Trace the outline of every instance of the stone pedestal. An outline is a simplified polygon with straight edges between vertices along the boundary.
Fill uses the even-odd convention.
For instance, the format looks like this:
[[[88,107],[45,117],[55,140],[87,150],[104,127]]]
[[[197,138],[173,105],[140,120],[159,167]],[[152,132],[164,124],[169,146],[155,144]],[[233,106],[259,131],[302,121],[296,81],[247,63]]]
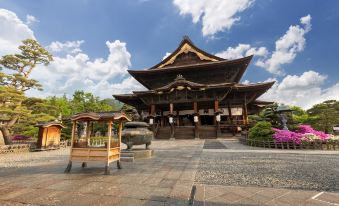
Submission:
[[[150,149],[134,149],[130,150],[122,150],[121,153],[121,161],[128,162],[133,162],[134,160],[134,159],[151,158],[154,154],[154,150]]]

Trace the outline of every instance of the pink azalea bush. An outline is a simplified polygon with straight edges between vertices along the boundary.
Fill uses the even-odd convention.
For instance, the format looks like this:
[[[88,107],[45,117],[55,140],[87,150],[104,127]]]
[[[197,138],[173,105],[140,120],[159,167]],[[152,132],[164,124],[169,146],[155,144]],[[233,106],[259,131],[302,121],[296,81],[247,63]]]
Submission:
[[[303,134],[312,134],[319,137],[321,140],[325,140],[329,138],[329,135],[321,131],[318,131],[314,129],[309,125],[300,125],[299,127],[298,125],[298,129],[297,132]]]
[[[299,144],[303,141],[309,142],[318,140],[322,141],[326,141],[330,139],[331,136],[321,131],[318,131],[312,128],[311,126],[307,125],[300,125],[296,131],[295,132],[287,130],[282,130],[274,128],[273,129],[275,133],[272,135],[273,139],[277,142],[296,142],[294,143]]]
[[[275,132],[272,136],[275,141],[278,142],[294,142],[298,144],[300,144],[302,139],[302,134],[287,130],[282,130],[274,128],[273,129]]]
[[[27,140],[31,139],[31,137],[23,135],[16,135],[12,137],[12,140]]]

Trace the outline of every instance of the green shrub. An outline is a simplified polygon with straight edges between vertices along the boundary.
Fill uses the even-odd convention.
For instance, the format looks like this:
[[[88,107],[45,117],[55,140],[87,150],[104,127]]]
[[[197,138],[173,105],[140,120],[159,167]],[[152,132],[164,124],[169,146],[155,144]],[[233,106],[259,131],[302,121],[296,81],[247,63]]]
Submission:
[[[261,122],[257,122],[255,126],[251,128],[250,127],[249,133],[249,137],[250,139],[261,140],[270,141],[268,140],[273,140],[272,135],[275,132],[272,130],[272,126],[270,122],[264,121],[259,121]]]

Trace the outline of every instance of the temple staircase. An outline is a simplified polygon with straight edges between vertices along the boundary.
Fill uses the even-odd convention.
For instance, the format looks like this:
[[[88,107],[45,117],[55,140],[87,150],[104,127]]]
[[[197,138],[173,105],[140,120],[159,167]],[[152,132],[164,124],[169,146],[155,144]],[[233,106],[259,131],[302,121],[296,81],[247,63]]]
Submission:
[[[215,139],[216,137],[216,127],[214,126],[203,126],[199,127],[199,138],[202,139]]]
[[[174,138],[177,139],[193,139],[195,138],[194,131],[194,126],[177,126],[179,127],[175,127],[174,134]]]
[[[169,126],[167,127],[159,127],[156,134],[156,139],[169,139],[170,137],[170,128]]]

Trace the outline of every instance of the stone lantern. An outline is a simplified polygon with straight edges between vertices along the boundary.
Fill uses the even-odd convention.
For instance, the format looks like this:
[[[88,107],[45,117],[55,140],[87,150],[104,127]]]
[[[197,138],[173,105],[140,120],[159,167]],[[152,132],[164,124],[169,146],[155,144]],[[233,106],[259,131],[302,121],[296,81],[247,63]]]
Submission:
[[[290,114],[292,113],[292,109],[287,105],[281,104],[277,107],[276,113],[277,111],[278,115],[280,118],[283,128],[283,130],[288,130],[287,124],[288,118],[287,118],[289,113]]]

